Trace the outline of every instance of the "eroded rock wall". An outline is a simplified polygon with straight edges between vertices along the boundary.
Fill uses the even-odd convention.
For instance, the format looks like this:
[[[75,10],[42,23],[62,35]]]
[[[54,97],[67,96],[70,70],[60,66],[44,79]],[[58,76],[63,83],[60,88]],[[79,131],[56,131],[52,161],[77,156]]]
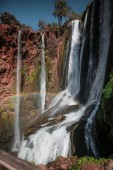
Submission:
[[[16,94],[16,71],[17,65],[18,43],[18,38],[19,28],[15,25],[0,24],[0,147],[8,150],[11,146],[13,140],[14,132],[14,118],[15,114]],[[22,65],[21,74],[22,78],[21,91],[21,98],[20,117],[21,121],[20,126],[22,130],[31,124],[40,113],[39,90],[40,81],[41,59],[41,54],[42,56],[41,49],[42,49],[41,42],[41,31],[34,32],[31,28],[27,28],[27,27],[21,30],[21,47]],[[63,61],[64,47],[67,42],[66,34],[64,34],[64,30],[62,36],[58,35],[58,27],[48,27],[43,31],[45,35],[45,55],[46,65],[47,83],[47,87],[46,106],[48,106],[51,100],[57,92],[61,90],[61,82],[63,65]]]

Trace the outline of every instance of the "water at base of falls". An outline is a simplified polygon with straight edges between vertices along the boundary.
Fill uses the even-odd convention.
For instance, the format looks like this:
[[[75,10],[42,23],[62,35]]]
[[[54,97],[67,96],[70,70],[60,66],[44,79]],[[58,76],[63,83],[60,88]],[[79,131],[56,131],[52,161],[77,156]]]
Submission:
[[[54,129],[52,133],[52,128],[55,129],[53,128],[55,127],[44,128],[38,132],[34,135],[30,136],[29,141],[30,142],[24,141],[24,143],[22,145],[19,156],[20,157],[26,160],[31,162],[35,162],[35,164],[47,164],[47,163],[56,159],[56,157],[61,155],[65,157],[69,156],[70,142],[70,133],[67,133],[66,128],[65,126],[57,128],[56,129],[55,131]],[[22,156],[21,154],[22,152]]]
[[[51,126],[44,125],[43,124],[41,129],[40,129],[34,134],[28,137],[28,139],[23,141],[18,156],[21,158],[31,162],[35,162],[35,164],[46,164],[51,161],[55,160],[58,156],[62,156],[66,157],[71,155],[71,146],[70,135],[70,131],[67,131],[68,128],[72,125],[78,122],[83,115],[85,108],[85,107],[80,106],[79,105],[80,109],[76,109],[76,111],[64,115],[64,119],[63,121]],[[71,97],[66,94],[65,93],[65,98],[63,95],[62,98],[61,106],[64,106],[64,102],[67,106],[67,99],[69,96],[71,100]],[[78,105],[78,102],[77,102],[72,99],[72,103],[70,102],[69,101],[69,105]],[[56,102],[57,103],[59,103],[59,99],[58,97]],[[52,118],[48,118],[48,123],[49,121],[49,119],[56,118],[53,116]],[[60,112],[60,108],[59,106],[59,110]],[[66,104],[65,102],[66,100]]]

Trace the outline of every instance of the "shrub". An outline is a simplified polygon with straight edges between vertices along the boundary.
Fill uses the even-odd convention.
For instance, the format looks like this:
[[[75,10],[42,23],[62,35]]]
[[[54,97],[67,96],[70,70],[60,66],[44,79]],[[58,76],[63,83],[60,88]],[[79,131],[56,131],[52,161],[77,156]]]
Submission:
[[[17,19],[16,20],[15,16],[7,12],[5,12],[0,15],[0,19],[1,23],[6,24],[10,24],[8,25],[14,24],[20,26],[21,25]]]
[[[99,110],[97,115],[99,119],[102,118],[104,118],[104,114],[110,114],[113,108],[112,104],[113,98],[113,71],[110,76],[109,82],[107,84],[103,90],[103,92],[100,104]]]
[[[45,29],[45,21],[43,20],[39,20],[38,23],[39,30],[40,29],[42,29],[40,30]]]
[[[103,166],[108,160],[104,158],[96,159],[92,157],[86,157],[88,156],[80,158],[79,158],[76,164],[71,167],[70,170],[80,170],[81,167],[86,164],[91,164],[102,165]]]

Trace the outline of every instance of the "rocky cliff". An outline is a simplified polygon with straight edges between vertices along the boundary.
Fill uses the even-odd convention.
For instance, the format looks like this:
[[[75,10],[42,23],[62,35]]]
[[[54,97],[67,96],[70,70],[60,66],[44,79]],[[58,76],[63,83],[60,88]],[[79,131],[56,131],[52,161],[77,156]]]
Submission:
[[[63,28],[62,35],[59,35],[58,27],[47,26],[45,30],[35,32],[30,28],[25,27],[25,28],[21,30],[21,43],[22,66],[21,73],[22,77],[21,92],[22,92],[21,99],[21,113],[20,117],[21,121],[21,132],[25,128],[32,124],[40,114],[39,93],[39,89],[40,77],[42,49],[41,42],[41,32],[43,32],[45,36],[45,54],[46,62],[47,84],[47,90],[46,105],[50,105],[49,104],[53,96],[60,91],[62,82],[63,62],[63,58],[68,40],[69,30]],[[100,102],[100,106],[96,118],[96,132],[97,146],[101,156],[112,156],[113,150],[113,72],[113,52],[112,48],[113,36],[113,32],[110,26],[108,25],[113,23],[113,12],[111,11],[109,17],[109,10],[113,4],[112,0],[104,0],[103,4],[99,1],[95,0],[93,4],[89,7],[87,27],[84,34],[87,38],[85,39],[84,52],[84,59],[82,71],[84,75],[81,79],[81,88],[84,91],[80,91],[80,97],[85,100],[86,94],[89,95],[89,89],[86,91],[84,90],[87,79],[88,65],[88,60],[90,53],[94,55],[93,60],[95,66],[98,62],[100,53],[104,54],[103,51],[107,44],[108,50],[108,54],[107,68],[103,92],[102,97]],[[13,140],[14,130],[15,103],[16,95],[16,72],[17,64],[18,42],[18,34],[20,29],[17,25],[0,24],[0,147],[8,150],[11,146]],[[83,139],[79,141],[80,131],[78,131],[77,143],[81,142],[81,148],[82,156],[84,148],[82,150],[83,143]],[[110,27],[109,46],[104,39],[108,36],[108,32],[105,32],[106,28],[109,30]],[[81,135],[83,132],[84,124],[82,124]],[[109,18],[109,22],[107,23],[107,18]],[[98,40],[101,36],[101,41]],[[105,11],[107,6],[107,12]],[[105,46],[101,45],[105,43]],[[85,134],[82,135],[82,139]],[[95,75],[95,72],[92,73]]]
[[[18,43],[18,39],[19,27],[16,25],[0,24],[0,147],[5,148],[3,149],[8,149],[12,142],[14,130],[14,122],[15,110],[16,88],[16,71],[17,63]],[[27,126],[40,114],[39,97],[39,84],[40,80],[41,60],[42,53],[41,52],[42,48],[41,43],[41,31],[34,32],[31,28],[26,27],[21,30],[21,47],[22,65],[21,74],[22,78],[21,91],[22,94],[21,99],[21,116],[20,114],[21,122],[21,129],[23,129]],[[48,26],[43,31],[45,35],[45,57],[46,61],[47,81],[47,90],[48,96],[47,94],[46,104],[48,105],[55,93],[59,91],[61,87],[61,82],[62,68],[64,48],[65,44],[68,39],[67,37],[67,33],[63,30],[62,34],[63,35],[59,36],[58,28],[57,26],[51,27],[53,26]]]

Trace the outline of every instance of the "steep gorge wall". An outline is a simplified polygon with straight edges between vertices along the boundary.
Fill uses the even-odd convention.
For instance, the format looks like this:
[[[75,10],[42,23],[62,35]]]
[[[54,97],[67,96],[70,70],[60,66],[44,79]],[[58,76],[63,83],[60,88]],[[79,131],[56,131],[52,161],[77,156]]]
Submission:
[[[113,50],[112,46],[113,42],[112,32],[113,24],[113,8],[112,10],[113,0],[94,0],[89,7],[86,15],[87,17],[85,30],[83,32],[82,43],[81,54],[82,58],[81,67],[81,82],[80,92],[78,95],[78,97],[83,104],[87,103],[88,98],[90,105],[86,110],[85,115],[79,123],[79,125],[75,131],[74,135],[75,153],[79,156],[87,155],[95,156],[92,150],[92,146],[97,146],[93,148],[97,150],[99,156],[108,156],[113,153],[113,138],[112,131],[113,123],[112,114],[113,106],[112,108],[113,100],[112,96],[113,92],[113,83],[111,80],[109,83],[109,78],[113,68]],[[95,111],[92,113],[96,113],[95,104],[90,103],[92,98],[97,102],[100,98],[101,94],[101,91],[99,92],[100,87],[103,87],[101,83],[104,79],[104,87],[102,98],[100,104],[100,108],[98,112],[96,118],[95,122],[95,117],[91,116],[92,111]],[[88,139],[85,137],[86,133],[85,128],[88,121],[89,121],[89,126],[87,127]],[[107,99],[105,106],[103,111],[103,98]],[[92,84],[95,83],[93,89],[91,94]],[[105,77],[103,77],[105,69],[106,71]],[[98,86],[96,86],[95,80],[97,80]],[[88,141],[88,145],[86,147],[86,140]],[[99,94],[98,98],[94,97]],[[106,94],[104,92],[107,87]],[[101,70],[102,72],[101,77],[100,74]],[[97,71],[100,65],[99,71]],[[102,60],[103,57],[103,62]],[[105,60],[105,65],[104,63]]]
[[[14,123],[16,91],[16,70],[17,64],[18,42],[18,38],[19,28],[15,25],[0,24],[0,29],[0,147],[8,150],[11,145],[14,133]],[[41,54],[42,56],[41,49],[42,49],[41,42],[41,35],[40,31],[36,32],[32,31],[30,28],[26,28],[21,31],[21,48],[22,64],[22,68],[21,72],[22,78],[21,93],[22,91],[20,116],[21,120],[21,129],[25,128],[32,122],[33,122],[40,112],[39,91],[40,78],[41,62]],[[47,84],[47,93],[48,93],[46,101],[48,105],[54,95],[60,91],[61,86],[61,82],[63,63],[64,44],[66,43],[67,39],[65,38],[66,34],[61,35],[63,36],[58,36],[58,27],[51,28],[53,27],[48,27],[43,31],[45,35],[45,56],[46,62]]]

